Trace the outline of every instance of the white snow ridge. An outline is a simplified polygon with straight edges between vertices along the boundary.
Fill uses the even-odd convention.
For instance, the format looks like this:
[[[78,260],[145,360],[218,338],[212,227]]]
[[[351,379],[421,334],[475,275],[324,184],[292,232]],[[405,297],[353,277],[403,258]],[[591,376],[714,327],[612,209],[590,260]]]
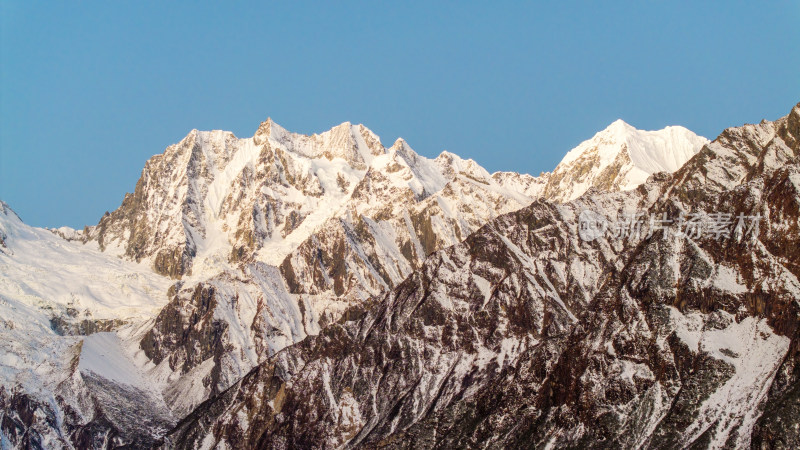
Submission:
[[[578,197],[592,187],[604,190],[630,190],[645,182],[650,175],[659,172],[675,172],[710,141],[705,138],[697,135],[685,128],[678,126],[672,126],[656,131],[647,131],[639,130],[621,120],[616,120],[605,129],[567,153],[552,173],[547,192],[549,200],[568,201]]]

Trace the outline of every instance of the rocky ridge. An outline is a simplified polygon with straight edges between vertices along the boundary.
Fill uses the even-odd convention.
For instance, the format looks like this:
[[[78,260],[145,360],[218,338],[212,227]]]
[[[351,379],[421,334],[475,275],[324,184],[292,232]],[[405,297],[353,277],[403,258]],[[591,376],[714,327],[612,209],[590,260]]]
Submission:
[[[551,447],[720,447],[793,448],[800,444],[798,417],[800,286],[800,108],[799,104],[782,120],[728,129],[672,175],[660,174],[632,191],[590,194],[560,206],[542,200],[489,222],[459,244],[437,251],[373,307],[356,307],[315,336],[280,351],[227,390],[196,409],[167,436],[164,447],[191,448],[202,444],[241,447],[385,447],[394,448]],[[641,233],[581,235],[587,217],[613,224],[638,212],[648,217],[699,218],[700,230],[661,228],[645,221]],[[723,233],[714,231],[720,217],[732,219]]]

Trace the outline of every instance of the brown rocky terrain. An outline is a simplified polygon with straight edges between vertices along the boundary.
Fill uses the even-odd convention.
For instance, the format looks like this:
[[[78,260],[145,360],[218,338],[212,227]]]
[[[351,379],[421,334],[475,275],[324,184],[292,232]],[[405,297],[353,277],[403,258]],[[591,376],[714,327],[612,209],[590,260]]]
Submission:
[[[796,448],[800,442],[798,415],[800,292],[800,254],[797,237],[800,213],[800,108],[799,104],[782,120],[728,129],[673,175],[658,175],[632,192],[591,193],[563,206],[540,201],[490,222],[458,244],[433,253],[417,270],[373,306],[351,309],[340,321],[265,361],[232,387],[198,407],[165,438],[165,447],[186,448],[215,444],[243,448],[399,447],[404,448],[562,447],[683,448]],[[645,221],[641,232],[618,237],[609,232],[590,240],[581,238],[581,213],[588,210],[616,225],[622,215],[642,211],[646,217],[688,218],[663,230]]]

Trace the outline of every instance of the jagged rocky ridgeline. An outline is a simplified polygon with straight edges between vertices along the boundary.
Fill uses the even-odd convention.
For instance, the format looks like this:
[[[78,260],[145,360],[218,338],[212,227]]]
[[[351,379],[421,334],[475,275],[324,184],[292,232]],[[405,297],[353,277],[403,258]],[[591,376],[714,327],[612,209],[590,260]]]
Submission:
[[[673,175],[657,175],[631,192],[589,194],[563,206],[541,201],[489,222],[461,243],[434,253],[413,273],[372,307],[355,307],[342,320],[265,361],[229,389],[197,408],[167,436],[164,446],[179,448],[219,445],[236,448],[335,447],[445,448],[480,447],[664,447],[797,448],[800,443],[798,405],[800,284],[800,104],[779,121],[728,129]],[[602,234],[590,240],[580,238],[580,212],[588,210],[612,223],[622,213],[646,212],[658,217],[713,213],[759,219],[757,227],[735,227],[724,235],[679,233],[662,230],[618,236]]]
[[[164,443],[181,446],[220,442],[244,446],[274,438],[276,442],[321,445],[392,443],[472,444],[465,424],[447,440],[440,437],[438,421],[474,421],[494,425],[499,413],[481,418],[459,401],[485,403],[484,393],[491,384],[499,395],[527,398],[525,407],[546,418],[550,410],[511,389],[514,384],[496,374],[526,359],[545,378],[559,361],[577,327],[627,266],[641,240],[575,242],[580,206],[590,202],[609,218],[621,210],[668,211],[665,199],[680,196],[681,209],[704,205],[741,184],[754,163],[715,153],[717,147],[753,146],[756,155],[777,135],[794,136],[790,119],[727,131],[712,144],[680,127],[644,133],[618,121],[569,153],[554,172],[535,177],[508,172],[490,174],[474,162],[446,152],[434,159],[423,158],[400,139],[387,149],[365,126],[346,123],[317,136],[289,133],[268,119],[252,138],[239,139],[227,132],[195,132],[149,161],[134,192],[94,227],[47,231],[28,228],[9,211],[0,223],[2,260],[10,282],[0,286],[7,318],[0,328],[10,363],[3,362],[2,429],[8,442],[56,447],[149,446],[180,421]],[[589,427],[581,438],[563,435],[567,425],[549,417],[541,432],[554,442],[601,442]],[[636,190],[650,173],[675,171],[700,150],[694,171],[667,190],[671,178],[662,174]],[[540,234],[529,242],[505,230],[493,241],[481,241],[486,229],[530,228],[541,219]],[[243,408],[244,386],[264,387],[255,373],[278,373],[274,394],[250,395]],[[777,355],[786,342],[771,322],[752,323]],[[696,332],[698,317],[691,316],[687,296],[672,302],[687,316],[685,329]],[[640,361],[612,355],[602,362],[637,371]],[[593,413],[582,418],[589,423],[608,405],[598,400]],[[33,360],[49,369],[35,373],[25,369]],[[381,388],[372,403],[363,401],[373,385]],[[420,378],[407,386],[407,363]],[[719,279],[739,284],[734,272],[723,272]],[[736,411],[762,401],[763,397],[742,401]],[[765,173],[777,164],[770,156],[761,164]],[[236,429],[231,423],[228,406],[237,410]],[[786,143],[788,150],[775,157],[785,159],[797,149]],[[59,269],[59,260],[66,267],[87,266],[87,271]],[[529,380],[513,389],[538,389]],[[700,337],[688,357],[702,352]],[[605,368],[596,378],[614,381]],[[338,371],[346,363],[355,363],[344,376]],[[589,195],[559,207],[591,189]],[[676,432],[691,441],[688,430]],[[130,292],[122,301],[116,292]]]

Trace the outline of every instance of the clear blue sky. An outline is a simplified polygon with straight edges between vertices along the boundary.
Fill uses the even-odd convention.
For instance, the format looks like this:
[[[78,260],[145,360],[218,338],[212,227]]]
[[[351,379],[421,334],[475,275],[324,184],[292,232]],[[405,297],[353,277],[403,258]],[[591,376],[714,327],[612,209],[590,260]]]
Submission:
[[[323,131],[343,121],[366,124],[388,144],[401,135],[422,155],[433,156],[445,149],[476,160],[490,170],[512,170],[536,174],[553,168],[566,151],[619,117],[639,128],[654,129],[678,123],[712,139],[725,127],[783,116],[800,100],[800,2],[551,2],[534,5],[498,2],[422,3],[280,2],[272,6],[180,3],[104,2],[40,2],[0,0],[0,197],[34,226],[94,225],[105,211],[117,208],[125,192],[132,191],[145,161],[196,128],[232,130],[237,136],[250,136],[268,115],[289,130],[307,133]]]

